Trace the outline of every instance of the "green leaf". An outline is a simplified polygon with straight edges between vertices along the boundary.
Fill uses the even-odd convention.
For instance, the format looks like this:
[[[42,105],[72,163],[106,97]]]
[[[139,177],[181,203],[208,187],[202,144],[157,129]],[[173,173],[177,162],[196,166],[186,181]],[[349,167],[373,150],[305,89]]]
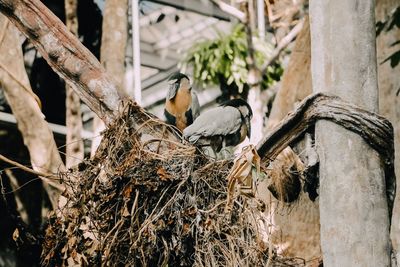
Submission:
[[[232,88],[238,88],[241,93],[246,85],[247,88],[247,75],[248,73],[246,59],[248,52],[246,34],[243,25],[239,24],[232,29],[231,34],[224,34],[217,31],[217,38],[213,40],[206,40],[193,45],[186,53],[184,59],[184,64],[193,68],[193,74],[194,82],[205,87],[210,84],[217,85],[221,82],[221,78],[224,77],[223,81],[229,85],[235,84]],[[267,44],[264,42],[255,39],[256,45],[255,57],[256,63],[261,65],[268,57],[268,55],[273,48],[272,44]],[[280,63],[269,67],[263,78],[262,84],[266,88],[276,80],[279,80],[282,73]]]

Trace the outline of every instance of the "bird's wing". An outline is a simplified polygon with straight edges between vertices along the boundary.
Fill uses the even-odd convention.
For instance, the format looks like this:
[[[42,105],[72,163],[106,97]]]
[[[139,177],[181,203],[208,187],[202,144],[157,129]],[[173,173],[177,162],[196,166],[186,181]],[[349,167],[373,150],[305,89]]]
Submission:
[[[174,83],[170,84],[169,89],[167,94],[167,98],[168,100],[172,100],[176,95],[177,92],[180,85],[179,81]]]
[[[192,97],[192,101],[191,106],[193,122],[200,114],[200,106],[198,98],[197,93],[192,90],[191,93]]]
[[[235,133],[239,129],[241,125],[241,115],[238,109],[228,106],[223,107],[219,107],[211,109],[201,114],[193,123],[193,124],[184,129],[183,133],[185,138],[189,140],[190,142],[195,143],[202,137],[208,137],[220,135],[226,135]]]

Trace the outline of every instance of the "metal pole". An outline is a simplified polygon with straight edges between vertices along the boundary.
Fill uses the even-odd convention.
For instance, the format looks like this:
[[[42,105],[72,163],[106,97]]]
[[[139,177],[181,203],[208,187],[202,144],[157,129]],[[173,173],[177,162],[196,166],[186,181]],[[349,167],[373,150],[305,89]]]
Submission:
[[[265,27],[264,6],[264,0],[257,0],[257,13],[258,27],[259,35],[260,39],[264,40],[265,38]]]
[[[133,57],[134,79],[134,98],[137,103],[141,105],[141,94],[142,96],[141,87],[141,76],[140,65],[141,67],[140,58],[140,43],[139,20],[139,0],[131,0],[132,16],[132,39]]]

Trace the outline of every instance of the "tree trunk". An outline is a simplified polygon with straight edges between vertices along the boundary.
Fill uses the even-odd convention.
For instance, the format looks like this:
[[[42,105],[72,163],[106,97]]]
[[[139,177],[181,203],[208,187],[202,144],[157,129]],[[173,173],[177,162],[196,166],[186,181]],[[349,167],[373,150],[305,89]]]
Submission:
[[[400,99],[396,92],[400,89],[400,65],[398,65],[394,68],[391,67],[389,62],[381,64],[386,58],[396,51],[396,47],[390,45],[399,40],[400,40],[400,28],[394,27],[393,29],[387,32],[383,30],[377,38],[377,55],[378,69],[379,101],[379,109],[380,113],[391,121],[394,127],[395,155],[395,168],[397,180],[400,178]],[[392,215],[391,238],[394,250],[396,254],[396,258],[400,260],[400,198],[396,197]],[[400,5],[398,0],[378,0],[377,5],[375,10],[376,14],[376,21],[381,21],[385,20],[392,10]]]
[[[100,65],[98,61],[79,41],[75,36],[66,29],[65,25],[38,0],[0,0],[0,11],[6,15],[31,41],[53,69],[68,83],[75,85],[76,92],[85,103],[100,117],[107,123],[111,122],[118,113],[118,109],[121,101],[125,95],[116,87],[115,82],[105,71]]]
[[[250,69],[249,74],[249,79],[258,80],[258,83],[254,85],[250,85],[250,88],[248,98],[248,102],[252,108],[253,113],[253,117],[251,121],[252,129],[251,134],[250,143],[257,144],[261,140],[263,136],[264,124],[264,119],[266,111],[267,105],[263,101],[261,94],[261,88],[260,81],[261,83],[260,72],[256,69]]]
[[[265,181],[259,184],[257,190],[261,199],[270,204],[270,208],[264,214],[267,220],[273,222],[273,226],[269,228],[269,231],[264,231],[265,241],[269,238],[276,248],[279,255],[289,257],[297,257],[305,259],[308,262],[306,266],[316,266],[321,258],[321,254],[319,228],[319,211],[318,200],[312,202],[306,193],[301,192],[299,198],[296,203],[289,207],[275,198],[268,189],[269,184]],[[294,48],[291,54],[289,63],[283,75],[281,85],[274,100],[270,115],[267,122],[267,132],[271,131],[287,114],[295,109],[297,104],[307,96],[312,93],[311,74],[311,57],[310,30],[308,18],[305,18],[304,25],[296,40]],[[299,158],[289,146],[278,157],[274,165],[282,164],[282,171],[291,166],[300,167]],[[284,174],[280,177],[286,177]],[[287,181],[280,181],[283,183]]]
[[[320,161],[320,208],[321,242],[324,265],[329,266],[390,266],[389,217],[385,188],[384,173],[378,153],[368,146],[361,137],[339,126],[327,121],[319,121],[316,126],[316,143]],[[376,112],[378,108],[378,94],[376,66],[374,0],[358,1],[319,1],[311,0],[310,5],[311,29],[312,79],[314,92],[329,92],[369,110]]]
[[[248,55],[246,58],[246,63],[248,72],[247,83],[249,87],[248,102],[251,107],[252,107],[253,115],[251,122],[252,127],[251,132],[251,137],[249,141],[252,143],[257,143],[261,140],[264,127],[264,117],[266,104],[262,102],[261,94],[261,90],[262,74],[260,70],[256,64],[254,42],[253,44],[254,35],[257,31],[256,30],[256,16],[255,3],[251,0],[247,2],[242,2],[241,8],[246,16],[246,21],[243,22],[245,27],[247,45],[248,49]],[[243,143],[239,148],[244,145]]]
[[[63,78],[69,83],[73,84],[76,91],[83,101],[107,124],[111,123],[120,113],[123,107],[122,99],[126,99],[126,95],[117,88],[114,81],[105,71],[98,61],[79,41],[75,36],[68,32],[64,24],[53,14],[38,0],[0,0],[0,11],[6,15],[30,40],[36,47],[52,68]],[[155,116],[148,113],[143,109],[136,105],[131,105],[130,111],[131,127],[137,130],[141,142],[145,142],[161,133],[164,139],[169,139],[175,141],[179,140],[173,132],[173,128],[162,126],[154,128],[151,124],[142,125],[143,122],[150,119],[159,121]],[[152,144],[161,152],[167,146]]]
[[[125,72],[125,50],[127,41],[128,27],[128,18],[127,12],[128,4],[128,0],[107,0],[105,4],[102,29],[101,52],[101,63],[109,74],[114,78],[119,88],[123,88],[123,84]]]
[[[66,167],[69,168],[81,162],[84,157],[84,149],[83,142],[81,137],[81,133],[83,129],[81,114],[80,99],[79,97],[71,87],[70,85],[66,85],[66,125],[67,129],[66,144]],[[66,25],[69,30],[76,36],[78,36],[77,0],[65,0],[66,21]]]
[[[34,170],[46,173],[57,173],[64,170],[65,168],[60,156],[52,133],[39,108],[37,96],[32,92],[24,65],[19,33],[4,15],[0,15],[0,29],[5,30],[1,34],[2,38],[0,50],[1,55],[0,60],[0,80],[6,96],[7,100],[18,123],[18,127],[23,137],[24,143],[28,147],[31,162]],[[43,178],[45,187],[54,209],[56,208],[58,199],[62,185],[55,181]]]
[[[125,74],[125,53],[127,41],[128,29],[128,16],[127,12],[128,4],[128,0],[106,0],[105,5],[103,19],[100,61],[106,70],[115,80],[119,88],[124,88],[126,94],[128,95],[127,89],[123,85]],[[98,116],[94,116],[93,128],[94,136],[92,143],[91,153],[93,156],[101,140],[101,132],[105,129],[105,125]]]

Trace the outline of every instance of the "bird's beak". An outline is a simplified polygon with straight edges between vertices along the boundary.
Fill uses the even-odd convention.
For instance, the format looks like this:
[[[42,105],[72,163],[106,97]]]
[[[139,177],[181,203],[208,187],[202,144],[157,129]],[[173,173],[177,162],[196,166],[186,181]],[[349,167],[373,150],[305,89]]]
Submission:
[[[180,83],[178,82],[177,82],[170,84],[170,86],[168,91],[167,98],[168,100],[172,100],[175,97],[180,85]]]
[[[250,140],[251,134],[251,127],[250,118],[246,117],[245,121],[247,128],[247,136]]]

